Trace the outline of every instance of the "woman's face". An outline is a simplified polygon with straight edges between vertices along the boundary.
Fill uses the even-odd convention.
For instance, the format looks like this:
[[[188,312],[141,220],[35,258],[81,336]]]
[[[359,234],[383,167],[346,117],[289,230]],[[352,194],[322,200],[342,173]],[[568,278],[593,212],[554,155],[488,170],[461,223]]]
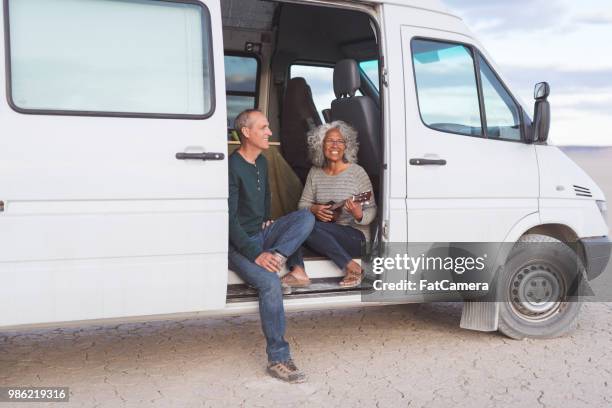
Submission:
[[[344,156],[345,149],[346,147],[345,140],[342,135],[338,129],[330,129],[326,134],[324,140],[323,147],[324,155],[328,162],[335,162],[342,161]]]

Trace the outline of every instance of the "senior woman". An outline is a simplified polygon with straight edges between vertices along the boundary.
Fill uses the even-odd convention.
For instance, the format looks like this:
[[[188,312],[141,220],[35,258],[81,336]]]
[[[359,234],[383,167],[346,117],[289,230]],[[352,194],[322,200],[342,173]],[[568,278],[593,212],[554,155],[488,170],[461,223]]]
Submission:
[[[358,286],[362,279],[362,267],[352,259],[361,256],[361,248],[369,237],[369,224],[374,220],[376,213],[376,206],[373,196],[366,203],[358,203],[347,199],[354,195],[372,191],[372,184],[365,170],[356,163],[358,149],[357,132],[345,122],[336,121],[319,126],[309,133],[308,140],[309,150],[313,165],[308,175],[302,195],[298,205],[299,209],[308,208],[316,217],[315,227],[305,244],[313,250],[330,258],[346,274],[339,284],[344,287]],[[283,283],[295,287],[309,286],[311,280],[301,269],[286,275],[283,279]],[[336,220],[330,205],[326,204],[332,201],[338,203],[346,200],[341,213]]]

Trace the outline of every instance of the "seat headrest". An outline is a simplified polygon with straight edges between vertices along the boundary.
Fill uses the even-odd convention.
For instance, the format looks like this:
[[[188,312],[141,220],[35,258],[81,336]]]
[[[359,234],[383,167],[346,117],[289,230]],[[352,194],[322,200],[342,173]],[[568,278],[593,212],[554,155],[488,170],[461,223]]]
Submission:
[[[293,77],[295,78],[291,78],[288,82],[287,87],[298,88],[304,88],[304,89],[308,86],[304,78],[302,77]]]
[[[353,97],[355,93],[360,87],[360,77],[357,62],[352,59],[345,59],[336,63],[334,70],[333,79],[334,91],[336,98],[348,95],[348,96]]]
[[[308,98],[312,98],[312,94],[310,86],[307,84],[306,80],[302,77],[296,77],[289,80],[287,84],[286,95],[291,97],[295,99],[295,98],[300,97],[305,97],[306,94]]]

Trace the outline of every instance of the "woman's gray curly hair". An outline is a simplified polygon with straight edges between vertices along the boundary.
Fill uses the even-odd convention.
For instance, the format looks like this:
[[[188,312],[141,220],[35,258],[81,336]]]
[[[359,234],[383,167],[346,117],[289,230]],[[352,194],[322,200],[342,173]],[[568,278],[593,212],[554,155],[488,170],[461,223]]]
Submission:
[[[341,134],[345,142],[344,161],[348,163],[357,163],[357,155],[359,147],[359,143],[357,137],[357,131],[344,121],[332,121],[334,122],[322,124],[309,132],[307,140],[309,151],[309,155],[314,166],[319,167],[324,167],[327,161],[324,155],[323,148],[323,142],[328,132],[333,129],[337,129]]]

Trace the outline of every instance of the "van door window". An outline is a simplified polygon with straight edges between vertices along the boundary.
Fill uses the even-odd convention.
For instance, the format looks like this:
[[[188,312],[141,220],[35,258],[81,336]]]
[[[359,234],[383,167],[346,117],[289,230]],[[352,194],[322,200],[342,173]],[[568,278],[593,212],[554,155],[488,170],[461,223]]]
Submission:
[[[481,121],[477,84],[472,53],[470,49],[463,45],[443,42],[414,39],[412,43],[412,53],[420,114],[423,121],[427,126],[437,130],[465,135],[478,136],[483,136]]]
[[[521,140],[520,119],[518,106],[499,80],[485,60],[479,55],[478,59],[479,61],[483,96],[486,115],[487,131],[488,138],[496,138],[510,140]]]
[[[257,58],[253,56],[235,55],[224,55],[227,104],[227,126],[229,130],[233,130],[233,122],[237,115],[244,110],[257,107],[257,102],[259,70],[259,62]],[[228,137],[230,141],[239,141],[234,133],[229,132]]]
[[[210,21],[208,9],[202,3],[143,0],[91,0],[85,1],[63,0],[8,0],[9,25],[10,100],[15,110],[37,113],[82,114],[104,116],[151,116],[201,118],[210,116],[214,108]]]
[[[363,61],[359,63],[360,68],[361,68],[374,87],[379,91],[379,67],[378,60],[370,60],[368,61]]]

